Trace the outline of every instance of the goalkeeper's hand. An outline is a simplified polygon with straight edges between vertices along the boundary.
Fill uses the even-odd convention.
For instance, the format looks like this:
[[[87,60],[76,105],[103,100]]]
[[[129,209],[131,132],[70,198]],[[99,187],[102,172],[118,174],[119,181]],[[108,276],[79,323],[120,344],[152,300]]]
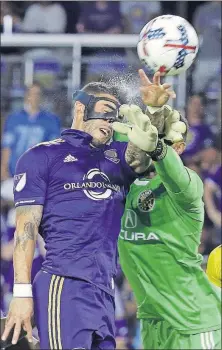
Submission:
[[[164,135],[165,133],[164,139],[173,143],[180,142],[178,141],[183,141],[183,135],[186,131],[187,127],[185,123],[182,121],[180,121],[180,114],[177,110],[173,110],[169,105],[165,105],[167,106],[164,106],[164,116],[165,120],[164,125]]]
[[[117,122],[113,122],[112,126],[115,131],[121,134],[127,135],[129,140],[136,146],[142,150],[146,152],[152,152],[156,149],[158,138],[158,132],[155,126],[152,125],[148,116],[142,112],[142,111],[138,106],[134,105],[122,105],[119,111],[120,115],[124,116],[128,120],[129,124],[125,124]]]
[[[141,69],[137,72],[139,73],[140,81],[140,88],[141,96],[143,103],[147,106],[153,107],[154,110],[159,108],[163,106],[168,102],[169,98],[176,98],[176,95],[174,91],[168,89],[172,86],[171,85],[166,83],[162,84],[161,85],[160,78],[161,74],[160,72],[156,72],[153,77],[153,81],[151,82],[145,72]]]

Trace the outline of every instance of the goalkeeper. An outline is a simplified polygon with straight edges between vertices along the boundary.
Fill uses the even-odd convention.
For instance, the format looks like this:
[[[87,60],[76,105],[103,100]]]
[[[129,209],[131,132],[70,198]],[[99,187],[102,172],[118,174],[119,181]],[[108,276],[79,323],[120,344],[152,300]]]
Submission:
[[[148,175],[134,182],[131,186],[126,202],[119,239],[119,252],[121,266],[134,292],[138,306],[138,317],[141,321],[141,331],[144,349],[221,349],[221,331],[220,298],[201,267],[202,256],[198,253],[198,249],[204,217],[203,192],[203,183],[195,172],[185,167],[179,157],[185,149],[187,126],[182,122],[178,112],[164,105],[170,96],[166,94],[162,100],[158,97],[163,95],[164,86],[160,84],[160,76],[156,73],[152,84],[143,71],[139,71],[143,85],[141,89],[143,101],[148,105],[146,115],[136,106],[121,106],[121,112],[132,125],[114,123],[113,127],[115,131],[127,136],[131,142],[134,142],[152,158],[157,175],[151,180]],[[134,126],[136,120],[140,120],[140,125]],[[151,124],[150,119],[155,122],[157,128]],[[160,131],[162,119],[164,128]]]

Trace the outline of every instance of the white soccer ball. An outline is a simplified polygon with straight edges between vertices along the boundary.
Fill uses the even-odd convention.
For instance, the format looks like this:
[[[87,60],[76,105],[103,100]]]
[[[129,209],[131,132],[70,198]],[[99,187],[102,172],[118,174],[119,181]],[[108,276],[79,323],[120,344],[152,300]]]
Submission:
[[[177,75],[187,70],[193,62],[197,54],[199,45],[197,33],[193,27],[188,21],[181,17],[172,15],[164,15],[155,18],[146,24],[141,31],[137,48],[139,59],[149,68],[150,72],[154,73],[158,71],[166,75]]]

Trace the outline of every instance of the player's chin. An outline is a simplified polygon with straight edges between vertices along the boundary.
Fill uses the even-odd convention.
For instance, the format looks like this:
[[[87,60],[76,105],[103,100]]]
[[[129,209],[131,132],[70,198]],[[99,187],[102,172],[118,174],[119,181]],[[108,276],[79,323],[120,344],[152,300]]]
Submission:
[[[97,133],[97,134],[93,136],[93,140],[92,142],[95,146],[99,146],[105,144],[109,142],[112,136],[112,134],[106,135],[101,134],[103,133]]]
[[[109,142],[110,138],[109,136],[109,138],[105,137],[100,137],[102,138],[93,138],[92,143],[94,146],[100,146],[105,144]]]

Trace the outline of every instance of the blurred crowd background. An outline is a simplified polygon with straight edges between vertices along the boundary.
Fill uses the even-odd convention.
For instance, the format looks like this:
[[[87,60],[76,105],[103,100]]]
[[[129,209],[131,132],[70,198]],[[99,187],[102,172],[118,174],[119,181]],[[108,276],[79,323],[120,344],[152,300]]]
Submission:
[[[1,1],[1,33],[6,35],[26,33],[39,34],[99,34],[137,34],[148,21],[161,14],[172,14],[184,16],[194,25],[200,40],[200,49],[195,63],[186,75],[185,106],[177,106],[187,118],[190,126],[186,150],[183,156],[185,164],[196,171],[204,181],[205,191],[204,199],[206,212],[203,232],[199,250],[203,255],[203,269],[210,251],[221,242],[221,1],[189,1],[185,2],[161,1]],[[72,84],[73,71],[72,48],[41,47],[24,47],[8,46],[1,48],[1,153],[1,308],[6,314],[12,296],[13,276],[12,256],[13,252],[13,238],[15,227],[15,213],[13,205],[12,180],[17,160],[23,152],[33,145],[45,141],[51,140],[59,136],[62,129],[70,127],[72,117],[71,110],[71,94],[74,88]],[[80,65],[81,73],[81,86],[75,86],[76,89],[93,80],[116,80],[116,84],[124,84],[132,96],[137,76],[137,69],[141,67],[135,48],[121,48],[83,47]],[[117,349],[137,349],[141,347],[138,322],[136,318],[136,306],[132,291],[120,269],[116,281],[116,301]],[[39,237],[32,272],[33,277],[40,268],[44,257],[44,244]],[[31,84],[26,86],[28,79]]]

